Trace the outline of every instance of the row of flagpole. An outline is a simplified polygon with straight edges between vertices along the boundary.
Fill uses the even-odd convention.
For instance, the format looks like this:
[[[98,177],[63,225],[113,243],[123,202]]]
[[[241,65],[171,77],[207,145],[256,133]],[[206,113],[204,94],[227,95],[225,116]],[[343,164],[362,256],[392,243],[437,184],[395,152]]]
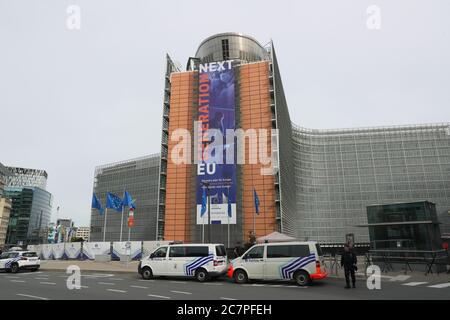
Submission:
[[[134,211],[136,207],[135,202],[127,191],[124,191],[124,198],[122,199],[113,193],[107,192],[106,197],[106,204],[104,209],[102,205],[100,201],[95,193],[93,193],[91,209],[98,209],[101,216],[104,210],[104,218],[103,237],[103,241],[106,242],[106,228],[108,208],[113,209],[118,212],[122,212],[121,213],[120,241],[122,241],[123,227],[123,218],[125,205],[129,207],[128,224],[128,241],[130,241],[131,229],[134,225]]]
[[[104,218],[103,237],[103,241],[106,241],[106,227],[108,208],[113,209],[121,213],[120,241],[122,241],[123,227],[123,218],[125,205],[129,207],[128,226],[128,241],[130,241],[131,229],[134,225],[134,218],[135,202],[127,191],[124,191],[124,198],[122,199],[113,193],[107,192]],[[210,197],[209,190],[207,194],[205,190],[210,188],[207,186],[203,188],[200,218],[208,211],[208,226],[210,223]],[[228,221],[227,230],[227,244],[230,248],[230,219],[232,216],[232,208],[230,194],[230,186],[228,186],[227,203],[227,217]],[[259,215],[259,210],[260,200],[254,187],[253,190],[253,194],[255,210],[253,218],[253,233],[256,238],[256,215]],[[100,214],[103,214],[103,206],[95,193],[93,193],[92,202],[92,209],[98,209]],[[202,223],[202,243],[204,243],[204,223]]]

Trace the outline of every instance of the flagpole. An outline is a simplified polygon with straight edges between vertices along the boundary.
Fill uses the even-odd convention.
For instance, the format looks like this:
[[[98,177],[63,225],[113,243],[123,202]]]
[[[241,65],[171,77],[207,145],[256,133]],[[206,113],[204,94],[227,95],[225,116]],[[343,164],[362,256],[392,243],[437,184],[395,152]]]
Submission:
[[[227,228],[228,233],[227,236],[227,245],[229,249],[230,247],[230,216],[229,212],[227,212],[228,223]],[[228,186],[227,206],[227,211],[228,211],[228,207],[230,202],[229,196],[230,198],[230,186]]]
[[[123,224],[124,208],[124,207],[122,204],[121,222],[120,233],[120,243],[122,240]]]
[[[104,223],[103,238],[103,242],[105,242],[106,236],[106,225],[107,213],[107,209],[108,209],[106,206],[105,211]]]

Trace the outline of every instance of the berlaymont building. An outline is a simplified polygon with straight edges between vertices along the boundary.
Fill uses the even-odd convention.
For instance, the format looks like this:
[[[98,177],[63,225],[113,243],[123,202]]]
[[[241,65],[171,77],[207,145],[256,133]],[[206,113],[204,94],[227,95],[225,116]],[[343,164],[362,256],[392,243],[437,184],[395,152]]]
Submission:
[[[225,33],[212,36],[202,41],[193,57],[187,57],[186,69],[180,70],[167,55],[163,104],[160,154],[98,167],[95,172],[94,190],[101,198],[106,191],[121,193],[125,180],[127,188],[135,188],[139,195],[135,215],[138,228],[133,233],[132,240],[176,240],[189,242],[206,241],[220,242],[233,246],[238,242],[247,242],[250,235],[261,236],[277,231],[302,239],[328,243],[343,243],[347,234],[353,234],[355,242],[366,243],[370,240],[367,225],[367,205],[424,201],[435,203],[442,235],[450,234],[450,123],[383,127],[319,130],[305,128],[291,122],[282,83],[282,73],[278,65],[274,44],[262,45],[252,37],[236,33]],[[257,131],[257,147],[243,140],[244,162],[217,162],[217,155],[233,147],[236,140],[226,141],[212,152],[207,145],[215,139],[205,139],[203,135],[209,129],[214,129],[215,134],[237,129]],[[200,136],[199,143],[186,143],[182,161],[173,157],[180,149],[180,130],[193,136]],[[103,223],[98,213],[93,211],[91,221],[91,240],[101,240]],[[108,221],[107,240],[116,240],[120,219]],[[251,160],[250,154],[258,148],[259,158]],[[255,211],[255,193],[258,198],[258,215]],[[270,161],[260,161],[264,154]]]

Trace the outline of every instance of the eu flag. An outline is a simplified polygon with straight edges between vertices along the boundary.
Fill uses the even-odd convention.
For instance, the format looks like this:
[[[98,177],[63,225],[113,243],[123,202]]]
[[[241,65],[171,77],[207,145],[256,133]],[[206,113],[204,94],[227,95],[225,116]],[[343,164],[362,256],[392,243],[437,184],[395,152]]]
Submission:
[[[127,206],[134,209],[136,208],[135,204],[132,198],[128,192],[126,190],[124,193],[123,206]]]
[[[207,201],[206,188],[203,188],[202,198],[201,207],[201,213],[200,217],[203,217],[204,213],[205,214],[207,206]]]
[[[254,202],[256,214],[259,215],[259,209],[260,201],[255,189],[254,190]]]
[[[122,211],[123,203],[121,198],[116,195],[109,192],[108,191],[107,196],[106,207],[109,208],[113,209],[119,212],[121,212]]]
[[[99,213],[102,214],[103,214],[103,208],[100,201],[96,195],[97,194],[93,193],[92,202],[91,208],[99,210]]]

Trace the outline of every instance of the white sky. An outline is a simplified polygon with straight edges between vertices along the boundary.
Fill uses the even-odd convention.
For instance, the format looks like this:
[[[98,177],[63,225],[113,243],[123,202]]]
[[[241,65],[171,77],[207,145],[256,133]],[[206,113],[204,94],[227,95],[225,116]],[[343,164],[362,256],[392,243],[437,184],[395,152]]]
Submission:
[[[292,120],[299,125],[310,128],[332,128],[443,122],[450,122],[450,0],[410,0],[368,1],[364,0],[276,1],[231,1],[65,0],[0,0],[0,162],[6,165],[45,169],[49,173],[48,189],[54,196],[54,208],[61,206],[60,217],[72,217],[78,225],[89,225],[94,166],[159,152],[165,60],[166,51],[184,66],[188,57],[194,55],[200,41],[215,33],[233,31],[252,35],[262,43],[274,40]],[[81,31],[69,31],[66,27],[67,7],[73,4],[81,7]],[[366,25],[368,6],[374,4],[381,8],[381,30],[369,30]]]

